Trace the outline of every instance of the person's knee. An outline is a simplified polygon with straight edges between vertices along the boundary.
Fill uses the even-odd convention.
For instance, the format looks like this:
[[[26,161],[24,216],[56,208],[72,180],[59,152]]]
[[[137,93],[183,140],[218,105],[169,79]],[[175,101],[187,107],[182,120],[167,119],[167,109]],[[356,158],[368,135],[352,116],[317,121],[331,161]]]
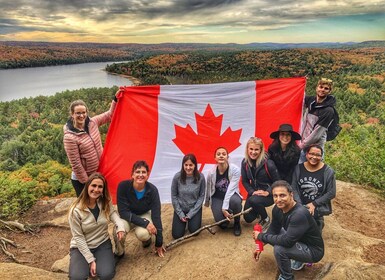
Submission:
[[[185,232],[181,230],[173,229],[172,230],[172,237],[175,239],[177,239],[183,236],[184,236],[184,234]]]
[[[279,245],[275,245],[274,248],[274,255],[276,259],[279,259],[286,255],[287,248],[284,247]]]
[[[220,224],[219,225],[220,228],[222,229],[226,229],[228,227],[229,223],[227,220],[226,222],[224,222]]]
[[[151,239],[151,236],[149,232],[148,233],[147,229],[139,227],[136,227],[135,233],[138,240],[143,241],[147,241],[150,237]]]
[[[194,225],[189,225],[188,229],[190,233],[194,233],[195,232],[201,228],[201,224],[198,224]]]
[[[123,221],[125,231],[127,234],[130,230],[130,226],[128,222],[126,220],[122,219]]]
[[[115,274],[115,269],[113,266],[112,268],[107,270],[105,268],[104,270],[97,273],[98,274],[98,278],[101,280],[109,280],[114,278]]]
[[[242,211],[242,202],[239,196],[235,196],[231,197],[229,204],[229,207],[233,210],[234,214],[238,213]]]
[[[255,219],[256,218],[249,214],[244,214],[244,217],[243,215],[245,222],[250,223],[252,223]]]
[[[89,271],[88,269],[83,271],[78,271],[80,270],[75,271],[71,271],[71,269],[70,268],[69,275],[69,279],[74,280],[83,280],[88,278],[89,276]]]

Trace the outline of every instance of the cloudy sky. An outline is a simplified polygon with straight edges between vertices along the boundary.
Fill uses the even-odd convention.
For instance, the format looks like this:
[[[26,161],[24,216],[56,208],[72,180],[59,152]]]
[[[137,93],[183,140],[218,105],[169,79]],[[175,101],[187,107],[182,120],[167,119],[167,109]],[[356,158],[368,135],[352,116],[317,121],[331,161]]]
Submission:
[[[262,42],[292,43],[309,42],[340,42],[374,40],[385,40],[385,1],[369,0],[0,0],[0,41],[17,40],[68,42],[152,43],[173,42],[239,43]]]

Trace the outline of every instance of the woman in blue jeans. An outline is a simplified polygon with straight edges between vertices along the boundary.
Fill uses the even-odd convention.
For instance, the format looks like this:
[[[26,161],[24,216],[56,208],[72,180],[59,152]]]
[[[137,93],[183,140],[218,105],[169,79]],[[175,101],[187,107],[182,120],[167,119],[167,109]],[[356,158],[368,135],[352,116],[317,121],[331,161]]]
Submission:
[[[186,226],[191,234],[201,227],[202,219],[202,206],[204,198],[205,190],[206,185],[204,175],[198,171],[197,160],[194,154],[188,154],[183,157],[181,170],[174,175],[171,187],[171,194],[172,204],[174,208],[174,212],[172,226],[172,235],[174,239],[182,237],[185,234]]]

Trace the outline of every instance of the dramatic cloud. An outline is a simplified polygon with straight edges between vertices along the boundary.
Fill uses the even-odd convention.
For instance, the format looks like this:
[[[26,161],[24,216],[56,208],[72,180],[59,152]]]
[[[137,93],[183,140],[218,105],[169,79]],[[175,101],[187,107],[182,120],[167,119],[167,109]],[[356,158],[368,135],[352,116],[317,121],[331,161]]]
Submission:
[[[385,14],[385,1],[337,0],[333,1],[325,0],[308,1],[302,0],[163,0],[156,1],[144,0],[84,0],[80,1],[56,0],[16,0],[10,1],[0,0],[1,9],[0,14],[0,40],[8,40],[13,38],[22,40],[29,33],[29,38],[33,37],[33,31],[38,37],[43,32],[63,33],[63,40],[67,39],[71,34],[79,34],[74,40],[95,40],[118,41],[122,38],[132,39],[137,38],[138,42],[152,41],[156,42],[176,40],[174,41],[214,40],[225,41],[227,36],[221,34],[234,34],[234,40],[239,40],[241,34],[256,37],[258,31],[268,31],[285,30],[296,27],[301,28],[305,25],[321,21],[325,24],[331,19],[337,19],[342,23],[344,19],[365,21],[368,25],[371,20],[374,26]],[[267,32],[258,34],[267,37]],[[255,38],[248,41],[256,41]]]

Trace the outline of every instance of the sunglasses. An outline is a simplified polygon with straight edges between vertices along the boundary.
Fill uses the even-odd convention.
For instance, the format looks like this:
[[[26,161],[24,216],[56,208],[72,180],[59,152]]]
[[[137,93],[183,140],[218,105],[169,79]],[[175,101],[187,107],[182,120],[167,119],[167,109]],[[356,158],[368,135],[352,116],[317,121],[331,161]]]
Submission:
[[[334,82],[330,79],[326,78],[321,78],[322,83],[323,82],[332,83]]]

